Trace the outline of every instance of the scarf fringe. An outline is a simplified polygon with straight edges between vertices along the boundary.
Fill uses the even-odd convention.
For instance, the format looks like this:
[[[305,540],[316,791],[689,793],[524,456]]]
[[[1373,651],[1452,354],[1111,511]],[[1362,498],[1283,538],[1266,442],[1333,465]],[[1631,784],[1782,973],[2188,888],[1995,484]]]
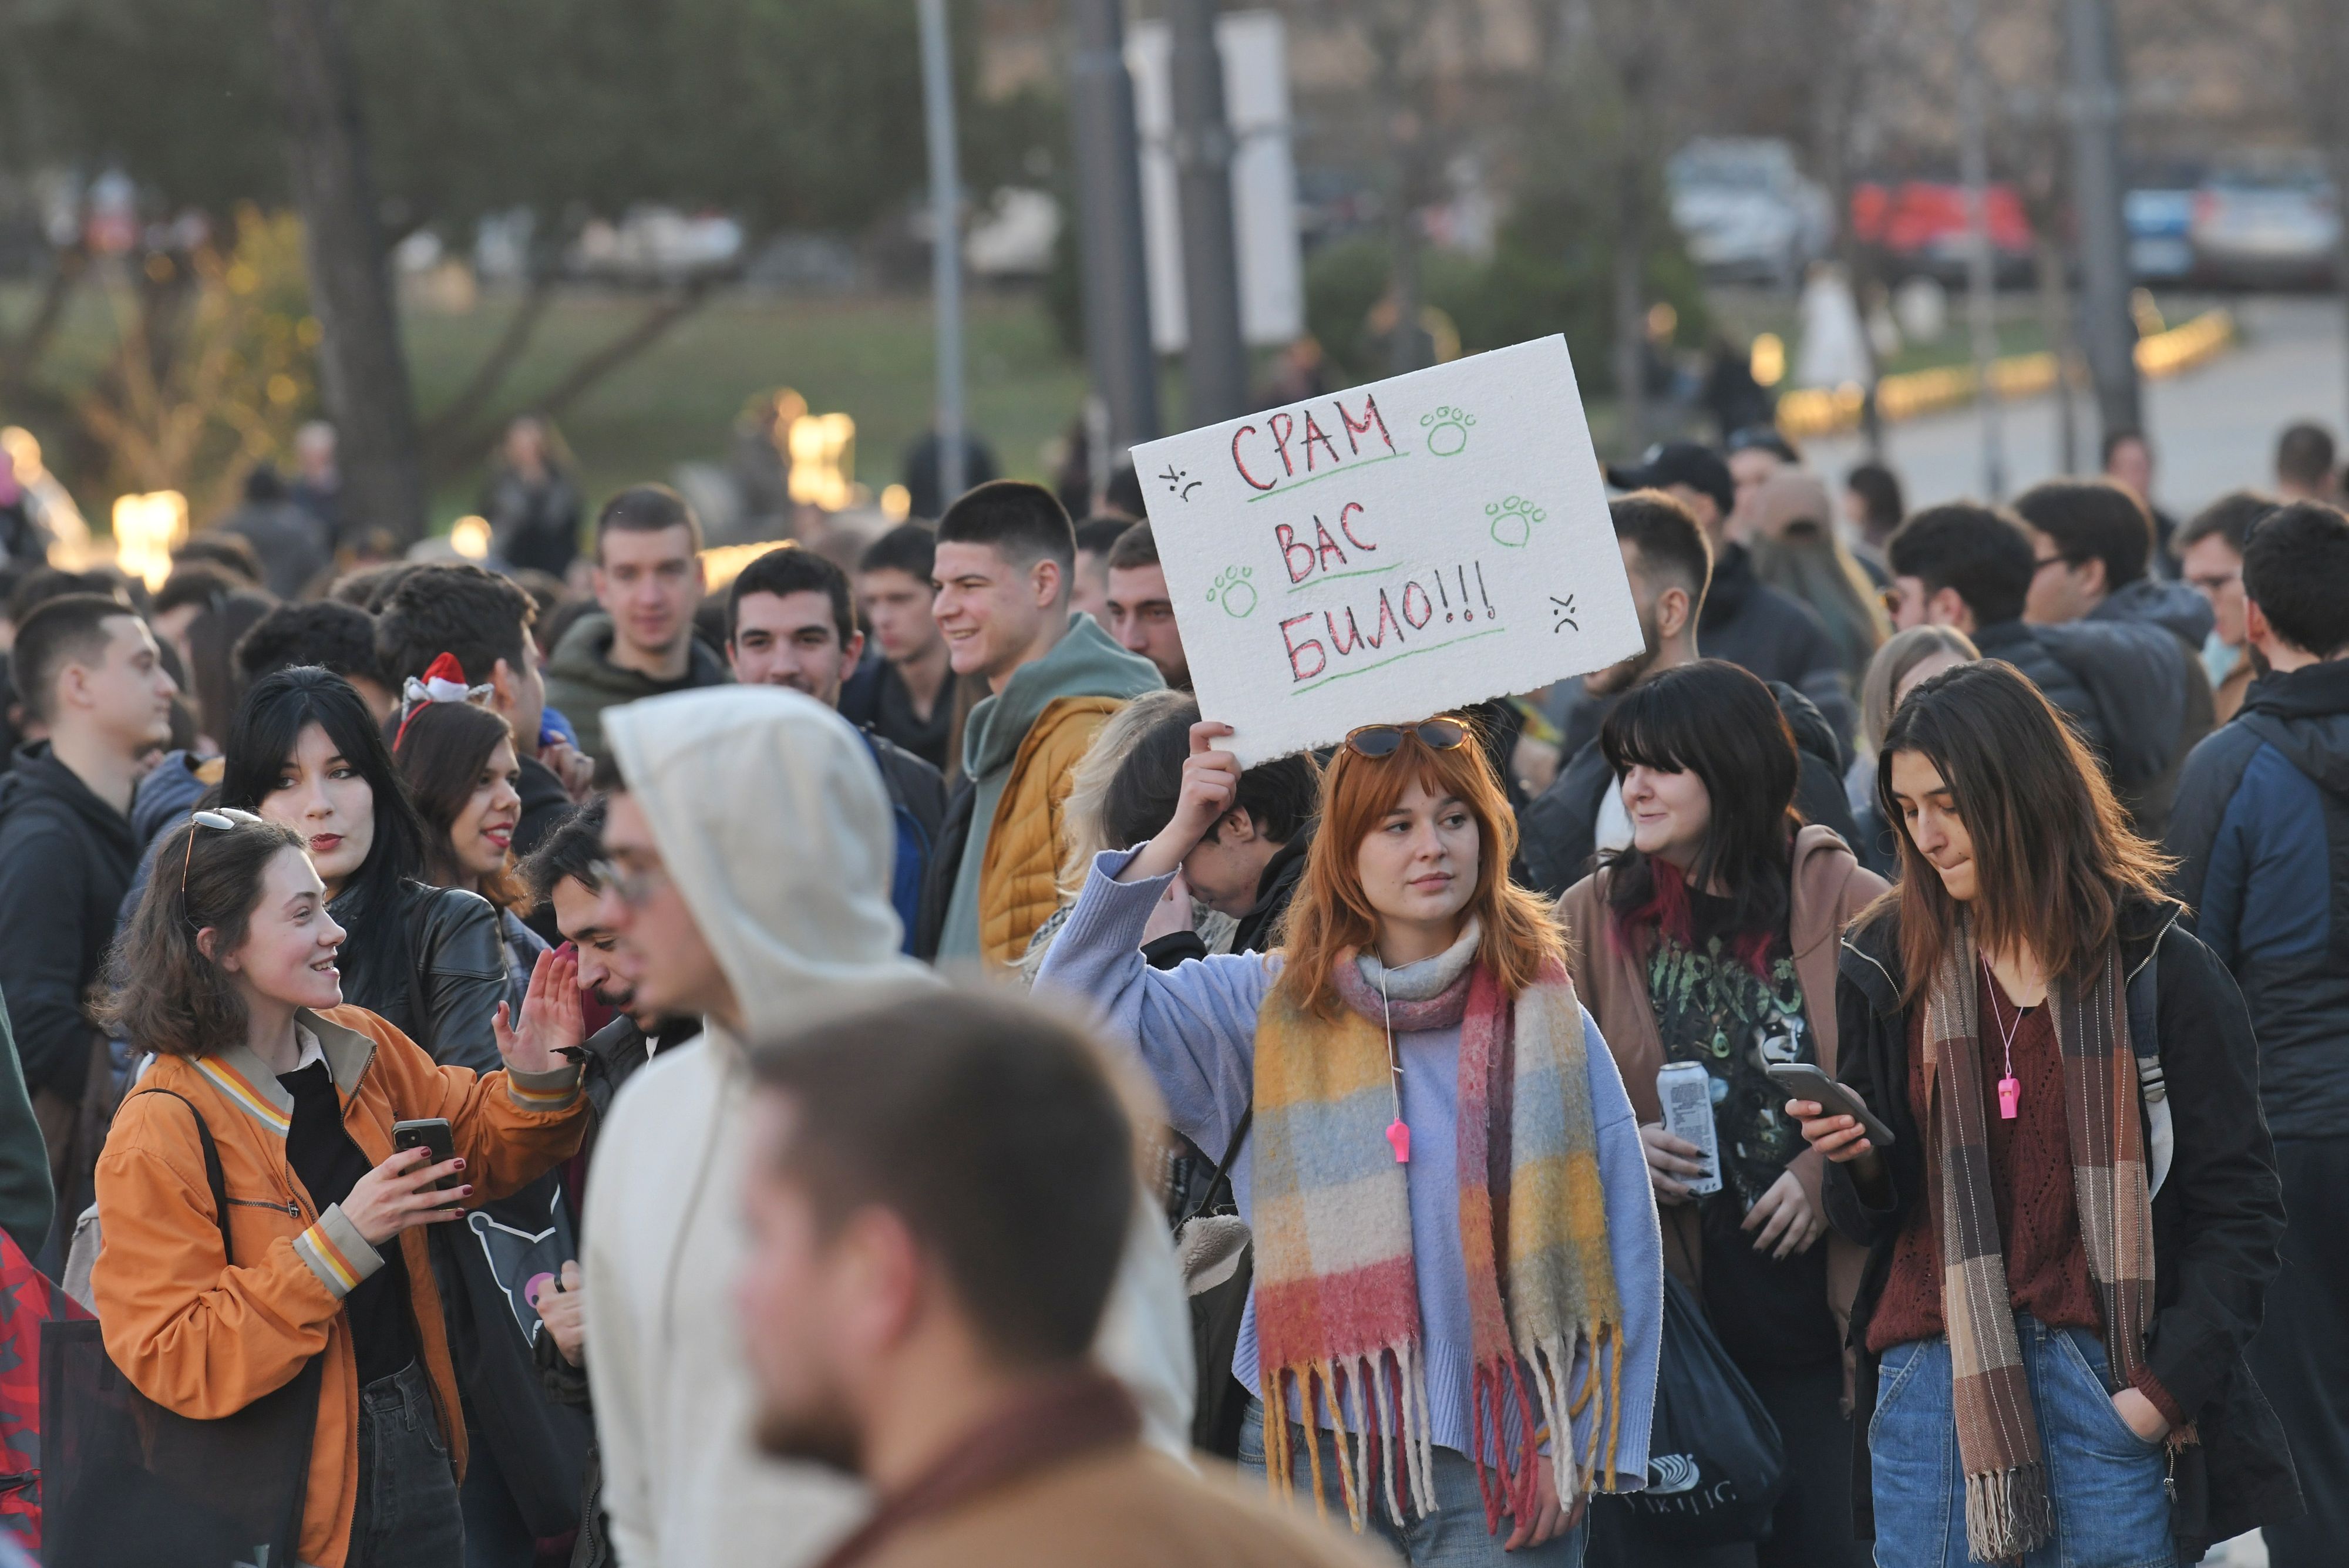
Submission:
[[[2054,1530],[2052,1503],[2044,1465],[2034,1462],[2010,1469],[1967,1476],[1965,1483],[1966,1518],[1970,1557],[1981,1563],[2002,1563],[2019,1560],[2051,1536]]]
[[[1342,1500],[1353,1532],[1362,1533],[1381,1491],[1389,1517],[1400,1528],[1411,1512],[1424,1517],[1437,1512],[1433,1482],[1433,1449],[1424,1383],[1413,1344],[1407,1339],[1368,1356],[1278,1368],[1266,1376],[1259,1394],[1265,1409],[1264,1442],[1270,1489],[1277,1498],[1294,1500],[1295,1442],[1288,1415],[1292,1394],[1308,1433],[1308,1466],[1318,1520],[1329,1520],[1319,1431],[1330,1432]]]

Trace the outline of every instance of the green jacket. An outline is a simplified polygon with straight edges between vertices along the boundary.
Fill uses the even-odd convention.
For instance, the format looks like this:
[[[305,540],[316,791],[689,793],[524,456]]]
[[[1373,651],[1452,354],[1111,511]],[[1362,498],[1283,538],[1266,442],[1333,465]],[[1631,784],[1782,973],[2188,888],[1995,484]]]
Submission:
[[[639,672],[613,665],[608,658],[616,632],[610,615],[597,611],[580,616],[556,646],[545,667],[546,702],[570,722],[585,753],[600,758],[606,754],[601,719],[605,708],[648,697],[729,682],[731,678],[722,660],[697,638],[689,639],[689,666],[684,680],[663,683]]]

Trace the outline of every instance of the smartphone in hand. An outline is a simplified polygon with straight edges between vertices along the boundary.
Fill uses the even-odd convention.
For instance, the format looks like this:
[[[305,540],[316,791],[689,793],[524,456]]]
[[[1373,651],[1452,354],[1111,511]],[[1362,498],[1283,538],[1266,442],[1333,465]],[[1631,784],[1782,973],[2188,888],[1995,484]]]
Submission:
[[[428,1166],[444,1164],[455,1158],[451,1127],[447,1119],[435,1117],[397,1121],[392,1128],[395,1152],[421,1147],[430,1151],[425,1162]],[[430,1184],[429,1190],[446,1189],[460,1185],[460,1179],[451,1176]]]
[[[1832,1078],[1815,1064],[1802,1063],[1768,1064],[1765,1070],[1775,1084],[1786,1092],[1787,1098],[1813,1101],[1820,1105],[1825,1115],[1845,1115],[1857,1121],[1874,1145],[1880,1148],[1896,1142],[1894,1132],[1851,1089]]]

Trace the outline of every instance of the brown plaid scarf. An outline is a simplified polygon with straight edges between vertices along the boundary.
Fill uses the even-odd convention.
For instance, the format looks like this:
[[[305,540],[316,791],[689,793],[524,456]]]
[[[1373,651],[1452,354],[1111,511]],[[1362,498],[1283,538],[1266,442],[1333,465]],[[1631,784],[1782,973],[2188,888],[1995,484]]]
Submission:
[[[1934,971],[1926,998],[1923,1064],[1927,1088],[1926,1161],[1928,1196],[1941,1246],[1943,1308],[1952,1361],[1959,1448],[1965,1476],[1970,1554],[1982,1563],[2018,1560],[2052,1532],[2052,1508],[2039,1435],[2013,1317],[2002,1242],[1989,1185],[1987,1127],[1979,1032],[1977,948],[1962,918]],[[2127,1386],[2141,1368],[2154,1296],[2153,1238],[2136,1060],[2130,1047],[2116,952],[2107,952],[2092,985],[2061,976],[2051,985],[2049,1000],[2061,1055],[2069,1149],[2082,1234],[2101,1307],[2107,1359],[2118,1386]]]

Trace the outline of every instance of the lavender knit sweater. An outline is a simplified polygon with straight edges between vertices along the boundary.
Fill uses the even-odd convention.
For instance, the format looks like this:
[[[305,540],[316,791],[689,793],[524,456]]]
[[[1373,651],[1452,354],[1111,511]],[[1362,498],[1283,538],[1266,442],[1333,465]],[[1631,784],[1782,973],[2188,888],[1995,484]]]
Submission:
[[[1133,852],[1102,853],[1037,980],[1039,991],[1060,991],[1086,999],[1113,1039],[1136,1050],[1166,1103],[1172,1125],[1212,1158],[1220,1158],[1251,1094],[1257,1012],[1279,968],[1279,955],[1219,955],[1162,972],[1149,968],[1139,950],[1142,931],[1169,878],[1116,883]],[[1432,1440],[1468,1454],[1472,1427],[1469,1314],[1460,1241],[1455,1144],[1459,1030],[1397,1033],[1403,1117],[1411,1129],[1413,1158],[1405,1168],[1417,1293],[1425,1350]],[[1645,1483],[1661,1318],[1661,1258],[1658,1220],[1633,1113],[1604,1038],[1584,1010],[1586,1056],[1613,1265],[1625,1322],[1616,1490],[1635,1490]],[[1259,1388],[1254,1305],[1251,1299],[1234,1356],[1233,1375],[1250,1390]],[[1430,990],[1445,955],[1386,973],[1395,997]],[[1241,1216],[1252,1214],[1252,1147],[1243,1146],[1230,1173]],[[1578,1449],[1587,1453],[1588,1410],[1575,1420]],[[1578,1387],[1584,1372],[1579,1355],[1568,1387]]]

